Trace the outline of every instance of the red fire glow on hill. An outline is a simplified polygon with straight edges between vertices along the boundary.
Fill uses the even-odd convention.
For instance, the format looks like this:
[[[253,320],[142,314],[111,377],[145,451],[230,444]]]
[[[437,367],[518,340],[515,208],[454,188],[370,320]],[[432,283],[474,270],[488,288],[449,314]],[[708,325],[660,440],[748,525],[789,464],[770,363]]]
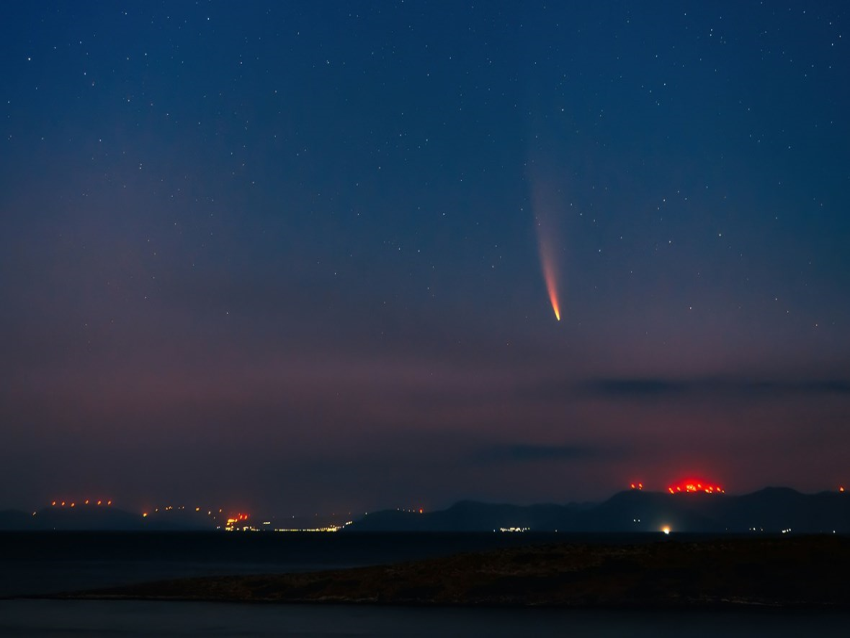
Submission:
[[[718,485],[707,481],[691,479],[667,487],[670,494],[685,493],[695,493],[699,492],[711,494],[721,493],[725,493],[725,489]]]

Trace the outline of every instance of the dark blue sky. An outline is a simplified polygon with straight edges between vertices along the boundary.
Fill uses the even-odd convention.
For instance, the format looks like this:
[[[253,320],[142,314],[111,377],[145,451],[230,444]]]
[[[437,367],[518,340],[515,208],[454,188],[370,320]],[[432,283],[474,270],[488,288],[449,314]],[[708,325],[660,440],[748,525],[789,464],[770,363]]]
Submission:
[[[636,479],[655,489],[694,474],[740,492],[775,483],[816,491],[849,480],[845,453],[850,445],[850,98],[847,8],[843,2],[731,2],[483,3],[409,2],[251,2],[1,3],[0,20],[0,505],[32,507],[51,499],[106,495],[129,507],[181,500],[225,503],[295,513],[395,506],[439,507],[463,496],[522,502],[600,498]],[[553,261],[562,320],[555,321],[541,269],[541,245]]]

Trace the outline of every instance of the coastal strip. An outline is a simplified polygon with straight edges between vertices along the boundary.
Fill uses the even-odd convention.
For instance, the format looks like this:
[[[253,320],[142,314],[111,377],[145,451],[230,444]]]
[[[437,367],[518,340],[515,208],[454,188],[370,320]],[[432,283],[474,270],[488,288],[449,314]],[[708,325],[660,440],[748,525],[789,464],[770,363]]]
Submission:
[[[357,603],[362,604],[587,608],[719,608],[728,607],[850,609],[850,588],[845,586],[850,567],[850,539],[839,536],[734,538],[682,543],[674,539],[634,545],[561,544],[505,549],[388,565],[311,573],[191,578],[64,594],[61,599],[209,601],[262,603]]]

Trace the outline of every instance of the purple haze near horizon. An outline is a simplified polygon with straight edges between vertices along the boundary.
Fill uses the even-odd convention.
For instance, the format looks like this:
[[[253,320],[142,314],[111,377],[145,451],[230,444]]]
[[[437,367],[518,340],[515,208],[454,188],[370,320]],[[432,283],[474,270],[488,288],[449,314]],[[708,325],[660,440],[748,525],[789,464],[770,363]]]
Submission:
[[[428,2],[169,3],[6,3],[0,9],[3,82],[0,110],[0,506],[39,508],[53,498],[109,497],[128,509],[164,503],[214,503],[286,513],[359,511],[392,506],[437,508],[466,497],[523,503],[599,499],[639,479],[651,490],[696,475],[740,493],[776,483],[814,492],[848,481],[850,382],[850,150],[847,9],[843,2],[730,2],[543,4]],[[541,273],[535,220],[542,217],[557,261],[561,322],[555,320]]]

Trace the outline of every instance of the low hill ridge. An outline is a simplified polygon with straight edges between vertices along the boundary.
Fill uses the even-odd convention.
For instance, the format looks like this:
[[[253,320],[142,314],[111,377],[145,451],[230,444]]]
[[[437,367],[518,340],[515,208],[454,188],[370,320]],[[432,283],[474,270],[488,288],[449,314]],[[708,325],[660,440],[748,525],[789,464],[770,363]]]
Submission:
[[[850,496],[837,492],[806,494],[785,487],[768,487],[753,493],[740,495],[694,493],[678,494],[632,490],[621,492],[596,505],[573,505],[542,504],[526,506],[469,501],[461,501],[444,510],[425,513],[407,511],[385,510],[367,515],[346,528],[347,532],[365,531],[480,532],[517,528],[543,532],[591,532],[616,533],[659,532],[666,528],[678,532],[711,533],[740,533],[758,531],[777,533],[789,531],[807,533],[850,533]]]

